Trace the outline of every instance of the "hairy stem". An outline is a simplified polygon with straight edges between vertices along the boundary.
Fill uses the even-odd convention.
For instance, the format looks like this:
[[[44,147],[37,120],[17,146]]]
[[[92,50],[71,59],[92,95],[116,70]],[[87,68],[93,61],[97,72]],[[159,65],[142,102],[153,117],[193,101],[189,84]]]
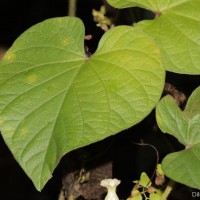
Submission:
[[[167,186],[162,195],[160,200],[167,200],[167,198],[171,192],[175,184],[176,183],[172,180],[170,180]]]
[[[68,9],[68,16],[76,16],[76,6],[77,0],[69,0]]]

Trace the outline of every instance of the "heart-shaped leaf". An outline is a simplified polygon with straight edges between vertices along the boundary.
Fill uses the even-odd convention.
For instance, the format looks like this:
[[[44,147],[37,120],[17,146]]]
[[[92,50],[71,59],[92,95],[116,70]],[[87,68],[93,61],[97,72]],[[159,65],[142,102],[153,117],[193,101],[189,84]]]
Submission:
[[[167,155],[164,159],[162,163],[162,167],[165,174],[176,181],[198,189],[200,188],[200,173],[199,169],[200,165],[200,115],[199,111],[200,99],[200,86],[192,94],[189,99],[186,107],[183,113],[179,108],[175,101],[171,96],[167,96],[162,99],[159,103],[156,109],[156,118],[159,126],[162,131],[170,134],[174,136],[185,146],[185,150]]]
[[[115,28],[104,35],[95,54],[89,59],[84,52],[84,28],[82,22],[76,18],[65,17],[47,20],[32,27],[19,37],[7,53],[0,65],[0,125],[4,139],[17,160],[38,189],[41,190],[50,177],[54,169],[63,155],[72,150],[100,140],[136,124],[149,114],[159,100],[164,84],[165,72],[163,68],[159,51],[153,41],[142,31],[132,27],[124,26]]]
[[[159,47],[161,51],[161,53],[166,70],[173,72],[188,74],[200,74],[200,61],[199,57],[200,51],[200,11],[199,13],[200,1],[198,0],[178,0],[174,1],[164,0],[156,0],[152,1],[140,0],[126,0],[122,1],[116,0],[107,0],[112,5],[116,7],[122,8],[126,7],[137,6],[150,10],[155,13],[155,19],[141,22],[136,26],[139,26],[148,34],[153,38]]]

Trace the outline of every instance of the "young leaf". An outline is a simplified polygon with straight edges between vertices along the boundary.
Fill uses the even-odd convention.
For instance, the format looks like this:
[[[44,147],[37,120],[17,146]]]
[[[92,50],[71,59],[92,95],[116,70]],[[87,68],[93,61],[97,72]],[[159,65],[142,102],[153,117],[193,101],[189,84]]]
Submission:
[[[139,184],[144,187],[150,186],[152,184],[148,176],[145,172],[142,172],[141,176],[140,177]]]
[[[179,109],[172,97],[168,96],[165,97],[161,100],[156,109],[156,117],[158,125],[163,132],[166,132],[174,136],[185,146],[185,150],[175,153],[170,154],[163,159],[162,166],[163,170],[166,176],[167,176],[178,182],[182,183],[195,188],[200,188],[200,174],[199,170],[200,156],[200,114],[197,112],[199,105],[200,87],[193,92],[188,101],[186,108],[183,112]]]
[[[200,34],[200,11],[199,13],[200,1],[198,0],[175,0],[177,1],[161,0],[148,1],[146,0],[126,0],[122,1],[118,0],[107,0],[110,4],[116,7],[121,8],[137,6],[150,10],[155,13],[155,19],[142,22],[136,25],[141,28],[155,40],[161,51],[161,53],[166,70],[173,72],[188,74],[200,74],[200,61],[199,57],[200,51],[200,42],[199,38]]]
[[[84,28],[82,22],[76,18],[66,17],[47,20],[32,27],[19,37],[7,53],[0,65],[0,125],[3,137],[17,160],[38,189],[41,190],[50,177],[58,162],[65,153],[108,137],[139,122],[152,111],[160,97],[164,84],[165,72],[163,68],[159,51],[154,43],[145,33],[132,27],[124,26],[115,28],[105,34],[102,39],[96,52],[90,59],[84,54]]]
[[[161,194],[154,193],[150,194],[149,198],[150,196],[149,200],[160,200],[162,195]]]
[[[139,190],[134,190],[132,191],[131,192],[131,196],[126,199],[128,200],[142,200],[143,199],[142,195]]]

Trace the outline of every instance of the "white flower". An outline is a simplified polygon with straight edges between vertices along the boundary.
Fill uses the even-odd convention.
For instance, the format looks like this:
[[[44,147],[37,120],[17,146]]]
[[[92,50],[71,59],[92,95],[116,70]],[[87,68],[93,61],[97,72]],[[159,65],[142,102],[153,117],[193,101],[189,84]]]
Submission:
[[[116,188],[120,183],[121,181],[117,179],[104,179],[106,180],[102,180],[100,185],[107,188],[108,192],[106,198],[105,196],[105,200],[119,200],[119,199],[116,193]]]

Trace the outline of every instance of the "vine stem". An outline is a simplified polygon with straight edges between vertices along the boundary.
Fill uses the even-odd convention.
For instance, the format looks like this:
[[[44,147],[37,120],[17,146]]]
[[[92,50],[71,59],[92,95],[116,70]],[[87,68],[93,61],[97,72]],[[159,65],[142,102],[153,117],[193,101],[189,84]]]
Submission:
[[[77,0],[69,0],[68,7],[68,16],[76,16],[76,8]]]
[[[170,180],[167,186],[162,195],[160,200],[167,200],[167,198],[171,192],[175,184],[176,183],[172,180]]]

